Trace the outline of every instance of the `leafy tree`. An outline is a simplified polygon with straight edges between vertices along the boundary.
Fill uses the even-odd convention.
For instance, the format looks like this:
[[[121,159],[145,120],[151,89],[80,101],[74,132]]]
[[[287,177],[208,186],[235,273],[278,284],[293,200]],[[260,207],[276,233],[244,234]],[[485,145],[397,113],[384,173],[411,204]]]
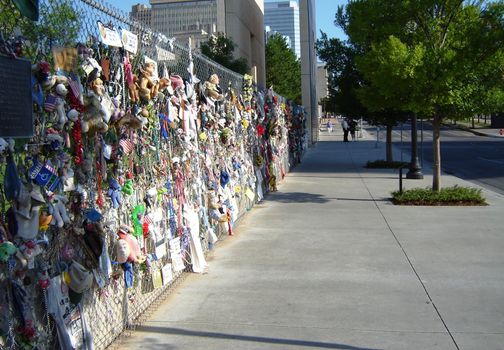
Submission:
[[[394,126],[399,122],[403,121],[407,116],[405,113],[389,108],[383,108],[380,97],[370,88],[362,91],[362,87],[367,85],[362,73],[358,71],[356,64],[356,59],[359,55],[359,51],[357,47],[336,38],[329,39],[325,33],[322,33],[321,38],[315,43],[319,58],[325,62],[325,66],[329,73],[329,99],[335,112],[347,118],[355,119],[363,117],[370,125],[382,126],[386,126],[386,159],[389,163],[393,161],[392,143],[392,131]]]
[[[273,86],[274,90],[288,99],[293,101],[298,104],[301,104],[301,65],[294,52],[288,45],[286,40],[278,33],[275,34],[269,38],[265,48],[266,62],[266,82],[267,86]]]
[[[208,41],[201,44],[200,48],[202,53],[211,59],[229,69],[241,74],[246,74],[249,70],[248,64],[246,58],[241,58],[235,59],[233,54],[236,46],[232,39],[227,37],[222,33],[220,33],[216,36],[211,36]]]
[[[337,18],[345,27],[351,42],[363,51],[357,61],[358,70],[363,74],[368,84],[360,93],[366,105],[387,108],[416,113],[421,117],[432,118],[433,122],[434,173],[432,188],[435,192],[440,190],[440,129],[442,121],[447,118],[458,119],[477,113],[497,111],[504,106],[503,92],[504,84],[503,74],[504,60],[504,1],[424,0],[356,0],[348,4],[345,9],[338,12]]]
[[[65,1],[49,0],[45,3],[40,5],[39,14],[39,20],[34,22],[22,16],[15,6],[8,0],[0,0],[0,29],[4,35],[10,36],[19,30],[24,38],[28,40],[25,55],[33,59],[38,49],[43,48],[50,57],[50,48],[53,46],[59,46],[74,45],[78,37],[80,26],[79,17],[73,8],[70,1]]]

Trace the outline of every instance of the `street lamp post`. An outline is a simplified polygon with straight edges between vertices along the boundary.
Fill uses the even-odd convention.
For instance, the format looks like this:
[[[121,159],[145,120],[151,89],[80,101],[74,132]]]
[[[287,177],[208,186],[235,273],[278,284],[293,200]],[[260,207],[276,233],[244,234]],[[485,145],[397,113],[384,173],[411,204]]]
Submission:
[[[405,177],[408,179],[422,179],[424,178],[419,161],[417,151],[417,116],[414,114],[411,121],[411,134],[412,132],[411,139],[412,145],[411,156],[411,161],[409,166],[409,170]]]

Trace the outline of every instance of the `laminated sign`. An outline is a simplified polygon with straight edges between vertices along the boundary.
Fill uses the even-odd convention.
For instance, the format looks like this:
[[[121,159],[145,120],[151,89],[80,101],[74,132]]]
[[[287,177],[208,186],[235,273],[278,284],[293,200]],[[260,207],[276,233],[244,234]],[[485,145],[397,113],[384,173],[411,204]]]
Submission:
[[[100,34],[101,39],[103,43],[110,46],[121,47],[122,47],[122,43],[121,38],[118,32],[112,27],[107,26],[102,23],[101,21],[97,21],[97,23]]]
[[[137,54],[138,43],[138,39],[137,35],[134,34],[127,30],[123,29],[121,31],[121,36],[122,42],[124,49],[133,54]]]

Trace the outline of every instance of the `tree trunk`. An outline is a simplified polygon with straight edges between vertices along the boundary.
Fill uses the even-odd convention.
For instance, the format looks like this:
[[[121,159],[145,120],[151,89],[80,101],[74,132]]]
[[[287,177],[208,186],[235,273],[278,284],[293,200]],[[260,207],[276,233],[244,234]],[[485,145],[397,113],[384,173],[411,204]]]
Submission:
[[[386,160],[387,162],[391,162],[393,161],[392,142],[392,131],[393,127],[391,125],[387,125],[386,128]]]
[[[432,191],[439,192],[441,185],[441,164],[440,141],[440,137],[441,117],[435,116],[432,123],[433,129],[433,176]]]

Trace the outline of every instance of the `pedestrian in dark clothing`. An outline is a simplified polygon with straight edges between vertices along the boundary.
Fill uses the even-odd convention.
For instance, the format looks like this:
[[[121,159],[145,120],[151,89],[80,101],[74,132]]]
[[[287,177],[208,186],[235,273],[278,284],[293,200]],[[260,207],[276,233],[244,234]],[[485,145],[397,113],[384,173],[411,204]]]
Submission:
[[[349,124],[346,118],[342,120],[341,124],[344,134],[344,142],[349,142],[348,138],[349,130]]]
[[[355,135],[357,126],[357,122],[356,121],[352,119],[349,123],[349,130],[351,135],[352,141],[356,141]]]

